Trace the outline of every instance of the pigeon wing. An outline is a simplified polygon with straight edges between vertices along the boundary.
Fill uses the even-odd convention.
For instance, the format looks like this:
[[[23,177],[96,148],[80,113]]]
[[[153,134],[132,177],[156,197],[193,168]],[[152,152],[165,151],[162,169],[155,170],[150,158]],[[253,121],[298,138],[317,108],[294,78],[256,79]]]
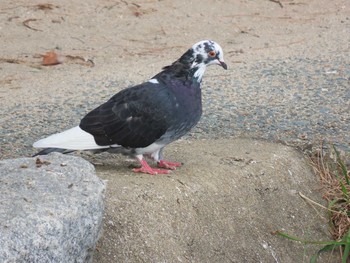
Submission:
[[[171,101],[173,97],[164,85],[147,82],[146,83],[123,90],[115,95],[109,100],[86,115],[80,122],[80,128],[93,135],[97,144],[103,146],[118,144],[126,148],[136,148],[145,147],[153,143],[163,135],[170,126],[172,109],[171,108],[174,103]]]

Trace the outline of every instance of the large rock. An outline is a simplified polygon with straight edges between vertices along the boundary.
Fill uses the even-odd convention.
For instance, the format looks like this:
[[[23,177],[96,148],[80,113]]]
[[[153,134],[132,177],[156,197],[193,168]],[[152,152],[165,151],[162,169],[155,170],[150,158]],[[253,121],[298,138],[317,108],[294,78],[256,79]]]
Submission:
[[[97,177],[93,166],[82,158],[57,154],[52,154],[36,158],[28,158],[4,160],[0,161],[0,262],[61,262],[91,262],[94,248],[100,234],[104,207],[103,203],[105,184]]]
[[[169,160],[185,162],[184,166],[169,175],[159,175],[155,176],[132,173],[124,156],[118,162],[114,157],[102,156],[95,161],[105,164],[96,168],[99,176],[108,180],[108,185],[104,233],[99,242],[99,250],[93,259],[97,263],[128,262],[132,263],[143,262],[235,262],[239,263],[272,262],[308,262],[310,258],[321,246],[304,245],[272,234],[275,230],[282,230],[290,234],[309,240],[325,240],[330,239],[324,210],[307,202],[300,197],[299,192],[313,200],[325,205],[321,197],[319,180],[303,155],[292,148],[278,144],[246,139],[225,140],[184,141],[177,142],[167,148],[165,155]],[[327,254],[321,254],[320,262],[338,262]]]

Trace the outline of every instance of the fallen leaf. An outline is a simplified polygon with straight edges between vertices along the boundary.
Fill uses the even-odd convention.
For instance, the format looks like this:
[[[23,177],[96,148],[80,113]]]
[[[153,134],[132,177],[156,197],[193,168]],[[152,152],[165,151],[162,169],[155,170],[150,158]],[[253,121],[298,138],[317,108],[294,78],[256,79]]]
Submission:
[[[63,62],[63,58],[57,54],[57,53],[53,51],[48,51],[43,57],[42,65],[46,66],[50,66],[60,64]]]
[[[0,58],[0,63],[4,63],[17,64],[21,64],[26,65],[37,69],[41,69],[43,68],[39,65],[37,65],[33,63],[23,60],[18,59],[6,58]]]

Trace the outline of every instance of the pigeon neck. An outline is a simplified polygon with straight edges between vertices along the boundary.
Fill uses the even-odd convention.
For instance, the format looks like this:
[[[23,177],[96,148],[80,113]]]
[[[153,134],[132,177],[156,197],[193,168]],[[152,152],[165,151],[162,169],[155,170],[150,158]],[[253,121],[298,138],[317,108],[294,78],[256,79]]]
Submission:
[[[187,63],[185,64],[180,61],[176,61],[171,65],[163,68],[163,72],[160,74],[164,74],[177,78],[187,80],[191,80],[195,83],[201,83],[202,77],[205,71],[206,66],[202,65],[197,65],[191,68],[191,64]]]
[[[201,56],[197,54],[197,56],[193,48],[191,48],[184,54],[182,56],[179,60],[179,62],[187,72],[187,78],[190,79],[195,82],[201,83],[202,78],[206,68],[206,66],[203,61]]]
[[[177,78],[188,80],[192,80],[192,81],[197,83],[201,83],[202,78],[206,68],[206,64],[202,61],[198,61],[198,60],[195,55],[193,49],[190,49],[184,54],[176,61],[169,66],[163,67],[164,73],[167,73]]]
[[[206,66],[203,64],[199,64],[197,65],[192,68],[191,68],[189,72],[190,72],[189,76],[190,76],[199,83],[201,83],[202,79],[203,76],[206,69]]]

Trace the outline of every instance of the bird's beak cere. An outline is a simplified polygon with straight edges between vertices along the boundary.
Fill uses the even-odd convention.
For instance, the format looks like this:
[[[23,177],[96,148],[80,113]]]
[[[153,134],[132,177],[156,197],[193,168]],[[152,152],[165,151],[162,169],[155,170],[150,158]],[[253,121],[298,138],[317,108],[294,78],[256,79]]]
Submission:
[[[219,60],[218,58],[218,65],[222,66],[226,71],[227,69],[227,65],[223,60]]]

